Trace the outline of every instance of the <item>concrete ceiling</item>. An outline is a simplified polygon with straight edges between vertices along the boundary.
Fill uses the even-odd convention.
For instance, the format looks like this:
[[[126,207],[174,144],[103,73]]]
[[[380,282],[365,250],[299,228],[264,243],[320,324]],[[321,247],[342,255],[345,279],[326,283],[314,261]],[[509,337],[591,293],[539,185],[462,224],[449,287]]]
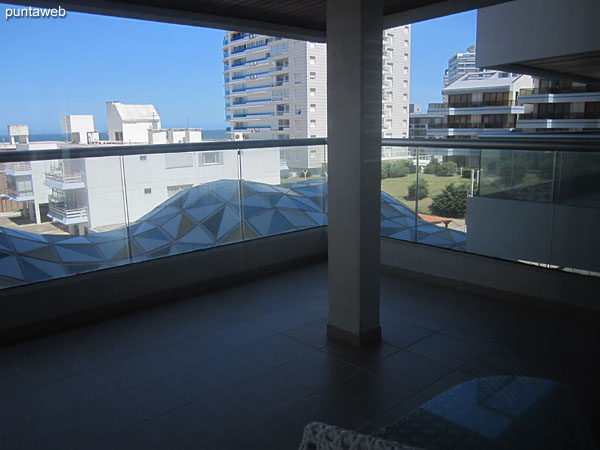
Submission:
[[[326,14],[327,0],[122,0],[96,1],[66,0],[59,4],[68,11],[81,12],[112,16],[133,18],[213,28],[252,32],[277,36],[326,42]],[[384,27],[389,28],[504,2],[508,0],[384,0]],[[17,0],[10,3],[38,7],[57,7],[56,1],[37,0],[27,1]]]

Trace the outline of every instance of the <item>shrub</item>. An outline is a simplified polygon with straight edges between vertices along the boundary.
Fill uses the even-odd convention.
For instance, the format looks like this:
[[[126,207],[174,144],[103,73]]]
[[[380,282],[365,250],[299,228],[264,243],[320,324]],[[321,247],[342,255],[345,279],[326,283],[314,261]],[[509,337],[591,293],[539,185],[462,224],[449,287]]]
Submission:
[[[439,176],[447,177],[455,175],[457,171],[457,165],[456,163],[451,161],[446,161],[448,162],[441,163],[437,169],[436,175]]]
[[[466,215],[467,200],[467,196],[469,189],[467,185],[456,185],[452,183],[445,187],[443,191],[432,199],[431,209],[435,214],[448,217],[462,218]]]
[[[409,169],[406,165],[402,165],[398,164],[396,165],[395,165],[390,169],[389,174],[390,178],[395,178],[404,177],[409,174]]]
[[[418,199],[420,200],[425,198],[429,195],[428,188],[428,182],[424,179],[419,179],[419,194]],[[417,187],[416,184],[416,180],[412,184],[408,186],[408,193],[407,200],[415,200],[416,196],[416,191]]]
[[[424,173],[427,174],[437,174],[437,171],[440,165],[438,161],[434,159],[429,164],[424,167]]]
[[[409,173],[416,173],[416,166],[409,160],[397,160],[395,161],[388,161],[382,162],[381,171],[381,179],[390,178],[404,177]]]
[[[499,174],[501,183],[506,186],[509,186],[521,183],[527,174],[528,166],[527,160],[524,157],[519,156],[501,161],[499,165]]]

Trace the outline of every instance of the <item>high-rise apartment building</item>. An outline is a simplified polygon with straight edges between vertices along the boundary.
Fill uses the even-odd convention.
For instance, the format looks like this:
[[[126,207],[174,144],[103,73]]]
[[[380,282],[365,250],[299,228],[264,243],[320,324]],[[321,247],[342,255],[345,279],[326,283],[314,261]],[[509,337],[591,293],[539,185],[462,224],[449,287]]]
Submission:
[[[533,88],[520,89],[518,100],[525,108],[525,113],[518,117],[517,126],[527,132],[570,132],[574,131],[597,132],[600,128],[600,84],[586,84],[569,80],[550,80],[538,78],[533,79]]]
[[[322,137],[327,135],[327,89],[326,44],[270,37],[263,35],[235,32],[225,33],[223,44],[224,79],[226,120],[230,123],[230,131],[235,139],[284,139]],[[382,136],[386,138],[397,138],[408,137],[411,30],[409,25],[393,28],[383,32],[382,103]],[[289,149],[281,154],[290,169],[319,169],[324,161],[324,152],[313,149]]]
[[[489,70],[476,67],[476,45],[472,45],[467,48],[466,52],[460,52],[453,55],[448,61],[448,68],[444,74],[444,87],[446,87],[455,81],[466,73],[477,74],[484,74]]]
[[[507,133],[517,127],[517,115],[525,113],[525,107],[517,102],[520,90],[531,88],[533,84],[532,76],[496,71],[489,71],[485,73],[467,73],[441,91],[445,102],[429,104],[428,113],[443,116],[444,122],[429,124],[427,131],[427,137],[450,138],[474,138],[484,135],[503,133]]]

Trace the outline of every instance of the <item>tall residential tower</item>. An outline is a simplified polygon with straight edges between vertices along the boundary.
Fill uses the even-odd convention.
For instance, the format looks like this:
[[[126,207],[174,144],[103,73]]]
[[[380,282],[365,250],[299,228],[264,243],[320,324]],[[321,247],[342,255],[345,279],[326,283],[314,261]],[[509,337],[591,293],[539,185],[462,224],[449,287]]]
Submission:
[[[281,139],[323,137],[327,135],[327,49],[325,44],[271,37],[263,35],[235,32],[226,32],[223,43],[224,80],[226,119],[230,124],[230,131],[235,139]],[[382,126],[382,137],[408,137],[411,26],[402,26],[383,32],[383,58],[382,79],[383,83]]]

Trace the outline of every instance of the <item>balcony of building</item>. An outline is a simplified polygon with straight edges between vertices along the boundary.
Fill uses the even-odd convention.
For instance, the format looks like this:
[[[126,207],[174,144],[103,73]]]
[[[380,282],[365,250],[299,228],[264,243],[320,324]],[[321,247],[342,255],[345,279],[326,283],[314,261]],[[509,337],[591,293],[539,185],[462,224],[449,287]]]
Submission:
[[[28,162],[15,162],[11,163],[5,163],[2,167],[1,172],[9,176],[31,175],[31,164]]]
[[[88,222],[88,216],[87,207],[74,207],[69,205],[63,201],[58,201],[50,198],[48,206],[48,217],[54,221],[62,223],[64,225],[74,225]]]
[[[434,114],[452,115],[475,114],[521,114],[525,112],[525,107],[512,100],[503,100],[501,101],[476,101],[445,103],[433,103],[429,105],[429,113]]]
[[[239,2],[195,16],[189,11],[201,4],[170,5],[165,20],[200,21],[219,20],[235,9],[231,27],[328,42],[329,89],[328,138],[262,143],[247,141],[119,147],[123,160],[149,154],[222,151],[227,173],[216,181],[196,180],[136,221],[128,221],[128,205],[122,205],[123,221],[109,230],[76,237],[2,230],[1,295],[0,335],[5,343],[21,341],[0,349],[1,443],[8,448],[106,449],[135,448],[297,448],[305,423],[317,420],[373,435],[402,418],[426,417],[431,427],[415,421],[399,442],[435,449],[432,439],[454,439],[440,448],[553,448],[594,448],[598,430],[598,260],[596,165],[598,142],[577,145],[567,140],[463,143],[386,140],[382,146],[414,150],[417,163],[426,155],[444,165],[443,172],[426,173],[399,162],[399,176],[381,180],[380,64],[365,65],[381,53],[381,28],[449,13],[447,1],[438,11],[435,2],[418,8],[406,2],[388,2],[384,22],[382,2],[329,1],[315,4],[312,17],[300,3],[265,2],[259,11],[241,10]],[[421,209],[428,204],[419,195],[429,175],[460,184],[459,197],[470,209],[466,217],[452,217],[447,227]],[[325,154],[318,171],[283,179],[279,148],[288,146],[305,156],[314,146]],[[71,158],[115,156],[115,149],[72,150]],[[126,171],[115,193],[127,200]],[[63,158],[62,152],[21,156],[28,158]],[[158,1],[148,16],[161,21]],[[415,197],[394,187],[413,185]],[[287,11],[307,13],[291,22]],[[126,5],[121,15],[138,14]],[[276,169],[263,173],[267,161]],[[518,152],[545,154],[542,158]]]
[[[44,184],[50,188],[63,190],[80,189],[85,188],[84,180],[84,176],[83,172],[66,172],[62,166],[55,166],[49,171],[45,173],[45,177]]]

